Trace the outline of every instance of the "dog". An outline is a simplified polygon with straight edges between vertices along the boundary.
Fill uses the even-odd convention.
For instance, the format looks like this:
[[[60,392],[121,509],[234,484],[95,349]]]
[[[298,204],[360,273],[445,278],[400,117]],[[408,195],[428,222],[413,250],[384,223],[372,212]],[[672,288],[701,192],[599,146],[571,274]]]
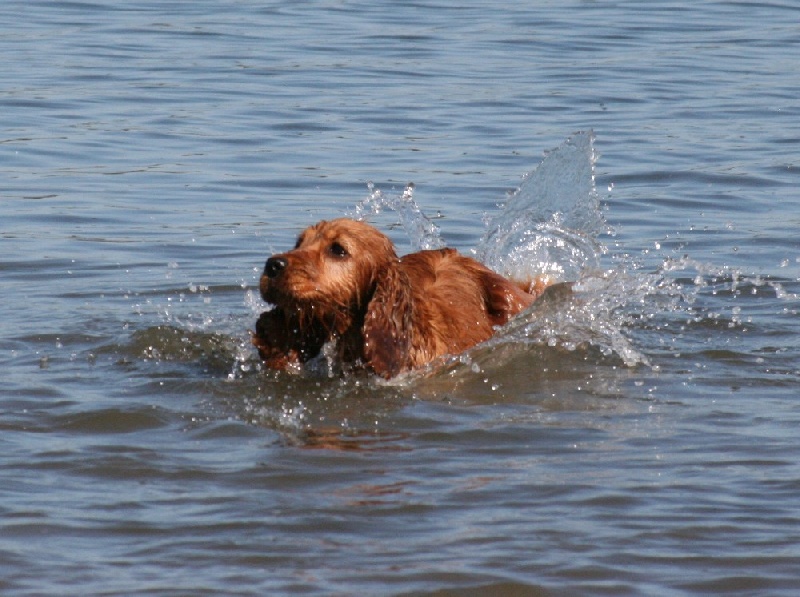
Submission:
[[[537,278],[528,283],[516,283],[492,271],[477,261],[448,248],[415,252],[399,258],[390,239],[371,225],[359,220],[341,218],[316,224],[302,231],[293,250],[268,257],[260,280],[260,294],[273,308],[260,314],[251,339],[265,365],[276,370],[294,369],[319,355],[326,344],[333,347],[335,358],[344,366],[363,368],[386,379],[423,366],[445,355],[456,355],[490,338],[496,329],[532,304],[548,286],[547,278]]]

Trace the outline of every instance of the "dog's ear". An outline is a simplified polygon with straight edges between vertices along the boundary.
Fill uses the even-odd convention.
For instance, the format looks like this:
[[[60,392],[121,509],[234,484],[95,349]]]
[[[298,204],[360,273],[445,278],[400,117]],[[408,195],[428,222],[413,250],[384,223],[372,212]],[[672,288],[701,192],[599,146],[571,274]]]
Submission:
[[[397,261],[394,261],[379,273],[375,289],[365,314],[363,331],[365,363],[373,372],[387,379],[409,368],[409,364],[413,329],[413,303],[410,291],[410,283],[406,274],[397,267]]]

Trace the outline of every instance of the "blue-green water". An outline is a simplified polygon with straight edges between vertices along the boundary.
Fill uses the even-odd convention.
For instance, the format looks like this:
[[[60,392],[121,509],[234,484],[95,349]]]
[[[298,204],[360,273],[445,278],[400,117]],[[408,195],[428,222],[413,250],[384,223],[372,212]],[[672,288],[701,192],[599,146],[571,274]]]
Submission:
[[[800,391],[800,193],[800,79],[797,74],[799,8],[790,2],[506,3],[213,2],[10,2],[0,5],[0,365],[0,590],[3,594],[316,595],[794,595],[800,578]],[[545,182],[521,178],[576,131],[596,133],[596,191],[607,226],[599,227],[593,271],[581,270],[580,299],[548,303],[495,340],[437,371],[386,385],[370,380],[295,376],[261,371],[248,335],[262,306],[255,287],[266,256],[291,246],[298,231],[319,219],[340,216],[400,194],[411,180],[417,205],[439,229],[437,239],[503,267],[520,251],[518,242],[487,244],[487,223],[503,220],[500,207],[514,190],[543,215],[553,197],[585,197],[578,161],[570,160]],[[405,252],[427,240],[397,224],[397,214],[387,209],[373,219]]]

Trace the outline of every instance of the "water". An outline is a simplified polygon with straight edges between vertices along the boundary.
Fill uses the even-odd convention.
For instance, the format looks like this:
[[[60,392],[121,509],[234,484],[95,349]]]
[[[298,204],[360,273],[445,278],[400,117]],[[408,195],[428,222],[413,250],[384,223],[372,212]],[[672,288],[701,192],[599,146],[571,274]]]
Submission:
[[[592,132],[580,132],[551,152],[503,206],[501,211],[492,219],[477,251],[477,257],[505,275],[517,279],[526,279],[544,275],[556,282],[574,282],[599,267],[599,258],[603,250],[597,238],[603,230],[604,225],[594,181],[594,171],[596,159]]]
[[[299,3],[10,2],[0,6],[0,277],[0,356],[5,381],[0,396],[0,588],[4,594],[635,595],[795,595],[800,568],[799,326],[800,274],[798,163],[797,7],[792,3],[701,2],[476,4],[319,2]],[[256,282],[267,255],[291,246],[298,231],[317,219],[366,214],[405,251],[444,244],[476,255],[512,275],[534,267],[575,282],[575,294],[543,301],[484,345],[443,365],[392,382],[262,372],[247,335],[262,308]]]

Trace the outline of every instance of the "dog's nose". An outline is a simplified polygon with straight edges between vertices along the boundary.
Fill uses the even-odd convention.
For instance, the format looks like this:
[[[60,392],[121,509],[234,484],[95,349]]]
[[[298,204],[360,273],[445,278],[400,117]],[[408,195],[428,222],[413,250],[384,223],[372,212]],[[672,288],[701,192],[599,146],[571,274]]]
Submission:
[[[269,278],[275,278],[288,266],[288,262],[285,258],[279,257],[271,257],[266,262],[264,270],[264,274]]]

